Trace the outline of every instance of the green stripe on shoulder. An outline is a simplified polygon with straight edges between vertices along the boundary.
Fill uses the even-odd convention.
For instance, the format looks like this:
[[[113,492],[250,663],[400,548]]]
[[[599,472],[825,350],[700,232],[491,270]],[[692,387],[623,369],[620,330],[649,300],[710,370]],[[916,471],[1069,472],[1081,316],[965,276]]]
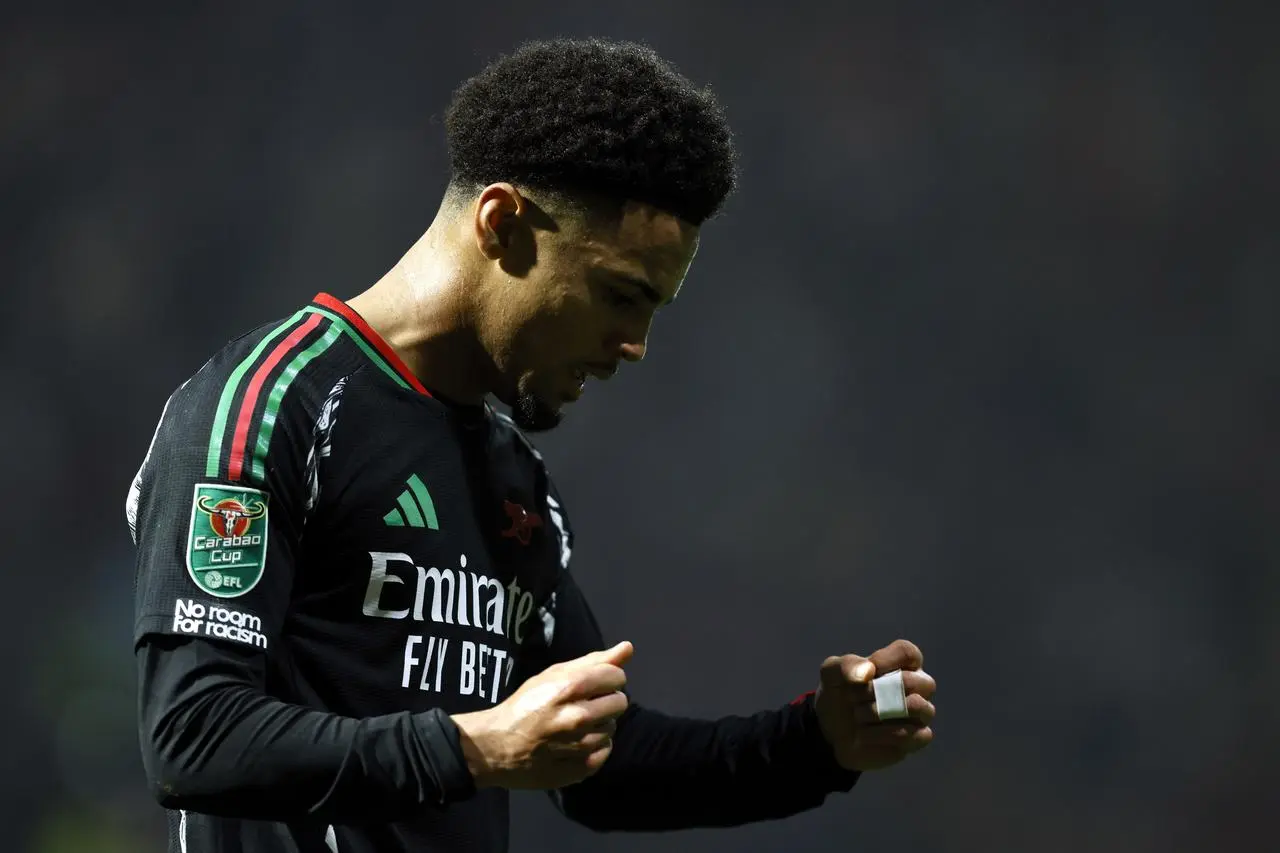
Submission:
[[[232,372],[224,386],[218,402],[210,435],[206,467],[206,477],[218,478],[220,458],[226,437],[227,423],[234,398],[245,375],[260,358],[269,345],[304,318],[307,312],[304,308],[278,325],[259,342],[245,359],[240,362]]]
[[[311,305],[303,309],[303,311],[322,315],[329,319],[357,344],[364,353],[386,374],[402,387],[412,391],[411,387],[392,366],[388,364],[384,357],[379,353],[342,317],[335,313],[315,305]]]
[[[261,484],[265,478],[265,464],[270,445],[271,436],[278,417],[281,403],[288,389],[296,377],[310,362],[328,349],[340,335],[342,331],[338,325],[332,324],[326,332],[308,347],[297,354],[278,377],[267,399],[266,406],[261,422],[253,454],[251,473],[253,481]]]

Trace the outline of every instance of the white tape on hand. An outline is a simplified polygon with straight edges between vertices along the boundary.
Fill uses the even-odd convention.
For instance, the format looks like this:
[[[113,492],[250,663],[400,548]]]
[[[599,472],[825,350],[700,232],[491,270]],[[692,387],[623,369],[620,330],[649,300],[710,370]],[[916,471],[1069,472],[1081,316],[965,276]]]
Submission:
[[[877,716],[880,721],[907,718],[906,696],[902,671],[896,671],[876,678],[871,682],[874,689]]]

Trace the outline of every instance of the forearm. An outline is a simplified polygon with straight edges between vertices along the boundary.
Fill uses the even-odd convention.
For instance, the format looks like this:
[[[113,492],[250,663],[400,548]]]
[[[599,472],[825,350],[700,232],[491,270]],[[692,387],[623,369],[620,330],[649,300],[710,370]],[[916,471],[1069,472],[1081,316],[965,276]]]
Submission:
[[[295,706],[266,696],[252,681],[252,661],[208,642],[154,637],[138,650],[143,689],[140,724],[144,764],[158,800],[168,808],[246,819],[285,821],[309,818],[334,822],[392,820],[469,796],[475,789],[459,749],[453,723],[443,713],[395,714],[360,720]]]
[[[786,817],[819,806],[831,792],[851,790],[859,775],[839,767],[822,737],[809,697],[799,703],[745,717],[728,717],[714,721],[677,718],[634,706],[620,719],[612,755],[598,774],[576,785],[560,790],[557,802],[564,814],[577,822],[599,831],[640,831],[731,826]]]

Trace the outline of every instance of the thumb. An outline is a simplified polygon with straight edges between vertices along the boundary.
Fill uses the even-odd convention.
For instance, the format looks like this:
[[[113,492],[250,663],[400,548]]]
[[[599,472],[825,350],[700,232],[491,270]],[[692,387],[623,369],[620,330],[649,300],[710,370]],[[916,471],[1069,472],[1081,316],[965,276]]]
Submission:
[[[846,654],[848,655],[827,657],[820,670],[820,681],[824,687],[835,688],[851,684],[865,684],[871,681],[875,673],[875,666],[871,661],[858,655]]]
[[[606,663],[621,667],[630,660],[634,652],[634,645],[628,641],[622,641],[608,649],[588,654],[582,660],[593,663]]]

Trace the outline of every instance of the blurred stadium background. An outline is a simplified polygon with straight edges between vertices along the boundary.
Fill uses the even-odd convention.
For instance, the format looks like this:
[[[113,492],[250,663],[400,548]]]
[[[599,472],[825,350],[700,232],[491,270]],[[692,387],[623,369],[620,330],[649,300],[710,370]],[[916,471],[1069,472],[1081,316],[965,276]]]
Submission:
[[[723,97],[744,152],[742,190],[710,226],[678,308],[661,315],[646,364],[590,392],[561,430],[542,442],[580,532],[575,566],[611,638],[637,642],[632,682],[640,700],[676,712],[710,716],[776,705],[810,687],[823,656],[913,638],[940,682],[938,740],[927,754],[789,822],[712,833],[600,838],[562,821],[541,795],[517,797],[514,851],[1098,851],[1263,850],[1277,801],[1280,511],[1280,214],[1280,66],[1274,6],[1170,2],[965,4],[650,2],[339,4],[19,2],[7,4],[0,30],[0,171],[4,489],[0,652],[10,675],[0,707],[0,813],[5,853],[130,853],[163,850],[161,813],[148,799],[137,754],[130,640],[132,551],[122,514],[125,492],[168,393],[225,341],[325,290],[347,298],[376,279],[428,224],[447,175],[440,117],[454,84],[524,38],[591,34],[646,41]]]

